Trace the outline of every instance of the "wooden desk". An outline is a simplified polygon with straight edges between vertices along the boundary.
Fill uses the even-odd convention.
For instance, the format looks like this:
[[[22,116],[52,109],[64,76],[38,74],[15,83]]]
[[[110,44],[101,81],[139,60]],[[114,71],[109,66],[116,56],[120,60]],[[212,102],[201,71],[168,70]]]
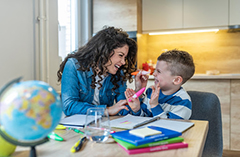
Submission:
[[[117,157],[130,156],[121,148],[116,144],[112,138],[109,138],[108,142],[99,144],[100,143],[94,143],[90,141],[87,141],[79,152],[75,153],[71,153],[70,150],[71,148],[78,139],[80,135],[70,130],[56,130],[55,132],[65,139],[65,141],[61,142],[50,140],[51,141],[36,147],[38,157],[51,157],[56,156],[67,157],[71,156],[72,157],[78,156],[87,157],[103,157],[101,156],[108,157]],[[176,156],[183,157],[200,157],[202,154],[208,130],[208,121],[203,121],[191,120],[189,121],[194,122],[195,125],[183,133],[182,137],[183,137],[185,142],[189,144],[188,148],[184,148],[172,150],[161,151],[149,153],[148,154],[144,153],[140,154],[132,155],[131,156],[144,157],[147,155],[153,157],[162,157],[171,156],[178,157]],[[24,157],[29,156],[29,152],[30,148],[28,147],[22,147],[18,146],[16,150],[12,156],[15,157]]]

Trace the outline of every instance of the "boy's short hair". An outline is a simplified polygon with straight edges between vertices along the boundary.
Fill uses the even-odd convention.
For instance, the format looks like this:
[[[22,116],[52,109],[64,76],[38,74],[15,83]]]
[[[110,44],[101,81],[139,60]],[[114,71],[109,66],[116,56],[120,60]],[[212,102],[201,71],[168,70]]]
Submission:
[[[183,84],[192,77],[195,71],[195,67],[192,56],[188,53],[188,52],[175,49],[174,50],[170,50],[163,53],[159,56],[157,60],[160,61],[164,61],[168,63],[168,70],[171,71],[172,75],[175,76],[181,76],[183,79],[182,85]]]

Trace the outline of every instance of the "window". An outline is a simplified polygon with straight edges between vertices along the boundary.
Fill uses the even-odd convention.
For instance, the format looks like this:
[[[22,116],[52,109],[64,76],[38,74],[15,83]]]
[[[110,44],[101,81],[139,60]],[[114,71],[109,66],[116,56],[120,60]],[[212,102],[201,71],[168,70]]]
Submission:
[[[77,29],[76,25],[77,23],[77,0],[58,0],[58,14],[59,30],[58,34],[59,36],[59,47],[58,45],[59,51],[59,55],[62,59],[63,61],[67,54],[77,49],[77,39],[76,35]]]

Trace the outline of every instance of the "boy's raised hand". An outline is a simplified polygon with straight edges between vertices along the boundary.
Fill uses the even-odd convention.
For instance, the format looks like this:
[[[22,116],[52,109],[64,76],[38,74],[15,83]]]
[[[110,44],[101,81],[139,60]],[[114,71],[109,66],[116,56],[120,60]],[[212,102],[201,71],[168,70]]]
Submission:
[[[132,97],[136,92],[132,89],[127,88],[125,92],[125,96],[129,105],[133,111],[134,113],[135,111],[135,113],[139,111],[140,107],[140,102],[138,98],[132,98]],[[129,99],[131,99],[130,103],[129,100]]]
[[[160,83],[158,83],[155,88],[155,86],[150,87],[152,88],[152,92],[150,101],[149,101],[151,108],[153,108],[157,106],[158,105],[158,101],[160,90]]]

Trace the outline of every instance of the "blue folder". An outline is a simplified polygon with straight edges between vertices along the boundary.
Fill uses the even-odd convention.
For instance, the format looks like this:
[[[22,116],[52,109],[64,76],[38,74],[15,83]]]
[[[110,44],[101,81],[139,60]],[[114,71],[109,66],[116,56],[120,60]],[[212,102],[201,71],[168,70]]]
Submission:
[[[117,132],[111,134],[112,136],[113,137],[133,144],[136,146],[137,146],[148,143],[158,141],[167,139],[180,136],[183,134],[180,132],[179,132],[172,130],[160,127],[154,126],[148,126],[149,128],[163,132],[160,134],[149,136],[143,138],[129,133],[130,130],[126,130]]]

